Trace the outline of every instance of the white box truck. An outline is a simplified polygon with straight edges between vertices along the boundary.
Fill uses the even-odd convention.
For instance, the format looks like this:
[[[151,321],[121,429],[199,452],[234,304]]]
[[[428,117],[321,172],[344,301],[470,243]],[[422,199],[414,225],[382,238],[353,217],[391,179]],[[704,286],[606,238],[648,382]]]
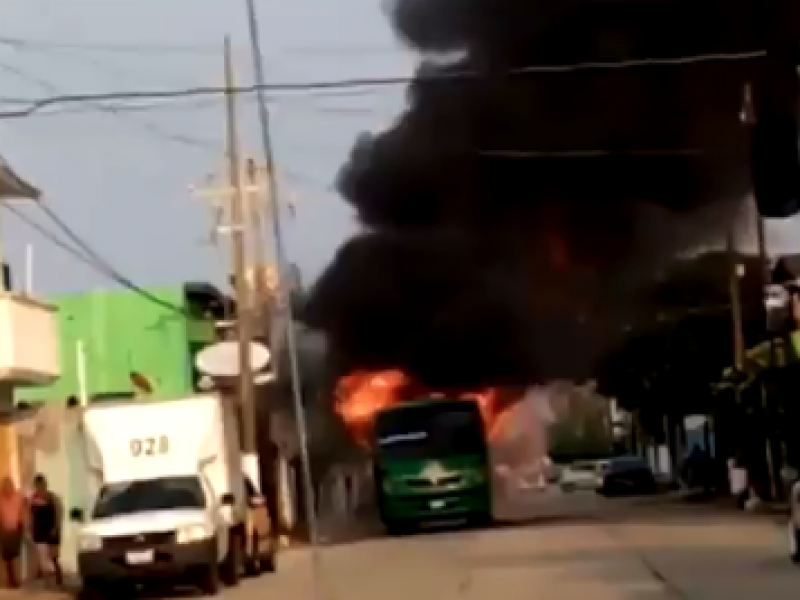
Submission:
[[[235,409],[215,395],[210,394],[175,400],[105,401],[87,408],[83,420],[90,484],[90,506],[72,509],[70,517],[80,523],[77,562],[85,594],[111,598],[113,589],[152,582],[197,585],[207,594],[217,593],[220,580],[229,586],[238,583],[244,552],[247,503]]]

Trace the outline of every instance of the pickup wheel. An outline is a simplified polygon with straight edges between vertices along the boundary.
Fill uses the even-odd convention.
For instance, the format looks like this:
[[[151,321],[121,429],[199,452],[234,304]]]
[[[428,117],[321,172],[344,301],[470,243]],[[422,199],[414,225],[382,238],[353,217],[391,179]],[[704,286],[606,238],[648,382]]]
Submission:
[[[78,594],[78,598],[81,600],[100,600],[108,596],[107,592],[108,588],[103,581],[91,578],[84,578],[81,588]]]
[[[212,596],[218,593],[220,585],[219,567],[215,559],[212,559],[210,563],[205,567],[202,573],[200,583],[200,588],[204,595]]]
[[[474,527],[479,528],[487,528],[494,524],[494,518],[493,513],[491,509],[481,511],[472,516],[470,520],[470,524]]]
[[[239,532],[231,531],[229,538],[229,548],[221,569],[221,577],[226,586],[233,587],[239,584],[243,557],[243,539]]]

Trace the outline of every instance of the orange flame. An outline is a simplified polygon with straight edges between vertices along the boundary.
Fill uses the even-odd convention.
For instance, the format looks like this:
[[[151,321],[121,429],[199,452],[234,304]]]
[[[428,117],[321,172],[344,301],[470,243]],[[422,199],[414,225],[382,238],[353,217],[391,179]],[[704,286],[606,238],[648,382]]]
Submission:
[[[410,394],[406,392],[417,388],[409,377],[399,370],[388,370],[378,372],[359,371],[341,378],[337,385],[335,393],[335,409],[356,439],[364,445],[368,444],[374,416],[379,411],[409,398],[419,397],[422,393]],[[480,391],[457,394],[461,399],[477,401],[491,440],[498,435],[502,421],[501,417],[508,402],[510,396],[519,397],[518,392],[496,388],[488,388]],[[434,397],[445,397],[443,393],[427,391],[427,395]]]

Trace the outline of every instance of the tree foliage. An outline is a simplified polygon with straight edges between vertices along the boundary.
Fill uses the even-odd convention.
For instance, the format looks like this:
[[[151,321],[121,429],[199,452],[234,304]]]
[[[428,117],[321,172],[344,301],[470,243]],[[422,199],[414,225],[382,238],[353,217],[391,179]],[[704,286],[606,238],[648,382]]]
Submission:
[[[690,259],[678,261],[655,282],[646,295],[646,306],[622,343],[607,356],[601,368],[599,383],[604,394],[617,397],[623,407],[629,410],[639,409],[649,413],[678,415],[708,412],[713,400],[713,391],[724,369],[733,363],[733,324],[730,299],[730,283],[731,263],[726,253],[712,252]],[[762,340],[764,333],[764,317],[761,300],[761,269],[756,257],[738,256],[736,262],[744,266],[744,274],[739,281],[745,340],[754,344]]]

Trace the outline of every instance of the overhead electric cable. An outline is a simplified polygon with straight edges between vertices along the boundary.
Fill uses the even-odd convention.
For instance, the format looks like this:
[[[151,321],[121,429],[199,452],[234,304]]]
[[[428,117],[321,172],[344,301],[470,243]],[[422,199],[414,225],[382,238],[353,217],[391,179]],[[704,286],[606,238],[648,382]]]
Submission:
[[[41,234],[47,240],[67,253],[80,262],[111,279],[115,279],[97,264],[97,263],[88,257],[79,250],[61,239],[56,234],[29,217],[23,212],[12,204],[5,202],[1,206],[27,225],[27,226]]]
[[[114,44],[42,40],[4,36],[0,36],[0,45],[21,48],[45,48],[61,50],[88,51],[99,51],[113,53],[136,53],[159,54],[169,53],[192,54],[218,54],[218,50],[210,46],[196,45],[156,44]]]
[[[181,307],[165,301],[136,284],[122,274],[88,244],[49,206],[42,201],[36,204],[65,235],[85,254],[84,258],[92,263],[98,271],[130,290],[153,303],[161,306],[179,314],[191,318],[191,314]],[[43,233],[42,228],[38,230],[52,240],[52,233]],[[25,219],[21,211],[15,211],[18,217]],[[10,208],[10,204],[5,205]],[[59,246],[63,248],[60,242]]]
[[[439,72],[427,75],[393,76],[370,78],[356,78],[268,84],[235,87],[230,93],[249,94],[259,91],[286,92],[304,92],[382,87],[450,81],[479,78],[480,74],[472,71]],[[535,65],[508,70],[505,76],[512,77],[536,74],[555,74],[594,70],[612,70],[654,67],[670,67],[717,62],[738,62],[752,60],[766,56],[766,50],[758,50],[750,52],[710,54],[682,57],[633,60],[614,62],[589,62],[566,65]],[[57,105],[132,99],[163,99],[217,95],[224,95],[224,87],[196,87],[170,90],[140,90],[98,93],[66,94],[29,100],[29,105],[19,110],[0,112],[1,119],[23,118],[47,107]]]
[[[154,124],[121,111],[117,107],[100,102],[87,102],[93,110],[107,113],[127,121],[162,139],[197,148],[217,150],[220,146],[208,140],[204,140],[167,131]],[[35,84],[51,93],[57,94],[61,93],[56,86],[49,81],[8,64],[0,63],[0,69],[10,73]]]

